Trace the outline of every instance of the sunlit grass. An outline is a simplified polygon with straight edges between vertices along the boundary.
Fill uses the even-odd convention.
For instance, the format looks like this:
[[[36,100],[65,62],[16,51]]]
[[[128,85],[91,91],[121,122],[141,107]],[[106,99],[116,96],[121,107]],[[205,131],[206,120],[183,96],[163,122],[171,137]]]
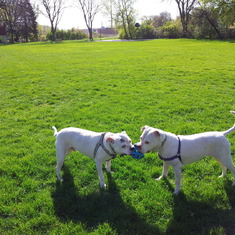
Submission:
[[[235,42],[184,40],[180,40],[162,40],[127,42],[65,42],[57,44],[39,43],[0,46],[1,115],[0,120],[1,135],[0,194],[0,234],[82,234],[86,233],[97,234],[230,234],[234,231],[235,211],[235,191],[231,186],[233,178],[230,172],[224,179],[217,179],[221,172],[219,165],[211,157],[184,167],[182,193],[177,197],[173,197],[174,177],[171,169],[168,180],[157,182],[153,179],[161,174],[162,163],[154,153],[146,154],[144,159],[137,161],[128,156],[115,158],[112,164],[113,175],[105,175],[107,189],[100,192],[98,178],[94,162],[81,154],[73,153],[66,158],[63,170],[64,180],[61,184],[56,181],[55,167],[56,163],[53,132],[51,126],[55,125],[59,129],[70,126],[74,126],[95,131],[119,132],[125,129],[135,143],[139,140],[141,126],[148,125],[178,134],[189,134],[214,130],[225,130],[234,124],[234,117],[228,112],[235,109],[235,98],[234,94],[235,80]],[[234,162],[235,142],[234,133],[227,136],[231,142]]]

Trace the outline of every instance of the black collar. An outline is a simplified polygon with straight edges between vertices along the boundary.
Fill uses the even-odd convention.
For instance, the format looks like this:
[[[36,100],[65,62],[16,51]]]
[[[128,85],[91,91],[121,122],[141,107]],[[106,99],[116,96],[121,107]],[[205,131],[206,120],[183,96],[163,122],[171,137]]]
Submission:
[[[110,147],[114,153],[110,153],[110,151],[106,148],[105,147],[103,143],[104,137],[106,133],[107,132],[105,132],[101,134],[101,137],[94,150],[94,154],[93,155],[94,159],[95,159],[97,152],[100,146],[101,147],[102,147],[105,152],[113,159],[116,157],[116,154],[114,150],[110,144]]]
[[[182,163],[181,158],[181,154],[180,156],[181,148],[181,142],[179,137],[177,135],[178,141],[178,149],[177,154],[172,157],[168,158],[164,158],[158,153],[159,158],[164,161],[171,161],[178,158]]]

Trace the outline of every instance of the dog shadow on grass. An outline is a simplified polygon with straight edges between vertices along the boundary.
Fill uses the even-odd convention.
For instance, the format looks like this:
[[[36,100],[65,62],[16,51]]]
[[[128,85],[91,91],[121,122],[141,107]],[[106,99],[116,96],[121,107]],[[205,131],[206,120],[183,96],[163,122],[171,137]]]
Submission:
[[[201,200],[203,196],[197,200],[192,200],[186,197],[184,193],[180,192],[178,196],[174,196],[173,213],[173,218],[170,222],[167,229],[166,234],[196,234],[194,235],[203,234],[218,234],[235,235],[235,187],[231,187],[231,181],[225,179],[224,188],[224,192],[227,196],[231,209],[223,209],[217,208],[217,205],[213,205],[213,202],[207,203]],[[169,189],[173,191],[173,187],[167,179],[165,179]]]
[[[125,204],[123,201],[119,191],[115,182],[110,174],[107,174],[108,178],[108,190],[100,190],[89,195],[79,195],[79,189],[75,186],[73,177],[68,169],[64,164],[63,169],[64,171],[63,182],[57,182],[55,191],[52,194],[54,205],[55,214],[63,221],[66,222],[71,221],[75,223],[82,223],[88,231],[86,232],[91,232],[101,224],[106,223],[115,230],[117,234],[152,234],[156,235],[160,233],[157,227],[147,223],[144,219],[140,217],[134,208]]]

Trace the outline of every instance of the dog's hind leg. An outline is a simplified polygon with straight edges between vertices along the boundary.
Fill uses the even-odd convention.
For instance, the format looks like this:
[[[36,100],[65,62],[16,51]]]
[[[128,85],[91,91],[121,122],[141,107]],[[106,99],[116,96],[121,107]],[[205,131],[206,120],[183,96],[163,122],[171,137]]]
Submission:
[[[180,191],[181,184],[182,172],[182,164],[179,164],[173,167],[175,176],[175,181],[176,187],[173,193],[173,194],[177,195]]]
[[[219,159],[215,157],[214,156],[215,159],[220,165],[222,169],[222,174],[218,177],[220,178],[225,176],[227,172],[227,167],[219,160],[221,159]]]
[[[57,160],[56,171],[59,182],[60,181],[62,180],[61,173],[60,175],[61,169],[63,165],[64,160]]]
[[[63,180],[62,179],[60,172],[61,172],[61,169],[63,165],[66,153],[67,152],[65,148],[63,147],[65,146],[57,145],[56,152],[57,161],[56,170],[57,176],[59,181]]]
[[[73,151],[76,151],[76,149],[72,147],[66,147],[62,146],[64,147],[57,147],[56,153],[57,159],[56,173],[57,173],[58,180],[61,181],[62,179],[60,172],[61,172],[61,169],[63,165],[65,157]]]
[[[235,167],[232,161],[231,155],[229,154],[222,158],[220,158],[221,163],[232,172],[234,177],[234,181],[232,185],[235,186]]]

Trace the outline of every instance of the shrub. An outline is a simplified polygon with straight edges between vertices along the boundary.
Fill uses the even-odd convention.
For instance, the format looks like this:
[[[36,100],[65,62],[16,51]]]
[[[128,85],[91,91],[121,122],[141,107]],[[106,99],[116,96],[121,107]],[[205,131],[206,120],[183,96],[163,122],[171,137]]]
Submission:
[[[87,34],[82,31],[78,29],[72,28],[73,29],[65,30],[57,30],[55,35],[56,39],[69,40],[78,40],[82,39],[87,38]],[[51,32],[49,33],[48,33],[46,37],[48,39],[46,40],[51,40],[52,38]]]
[[[156,32],[155,28],[151,25],[142,25],[141,28],[142,34],[142,38],[147,39],[152,39],[156,38]]]
[[[146,39],[152,39],[156,38],[156,32],[155,28],[151,25],[144,24],[140,26],[142,27],[132,27],[131,30],[132,28],[131,34],[132,32],[132,38],[139,39],[141,38]],[[120,39],[129,39],[131,38],[127,35],[126,34],[123,28],[122,28],[118,30],[119,34],[120,35],[118,35]]]
[[[158,35],[159,37],[164,38],[180,38],[182,35],[182,30],[180,22],[177,20],[175,21],[168,21],[164,26],[159,28]]]

